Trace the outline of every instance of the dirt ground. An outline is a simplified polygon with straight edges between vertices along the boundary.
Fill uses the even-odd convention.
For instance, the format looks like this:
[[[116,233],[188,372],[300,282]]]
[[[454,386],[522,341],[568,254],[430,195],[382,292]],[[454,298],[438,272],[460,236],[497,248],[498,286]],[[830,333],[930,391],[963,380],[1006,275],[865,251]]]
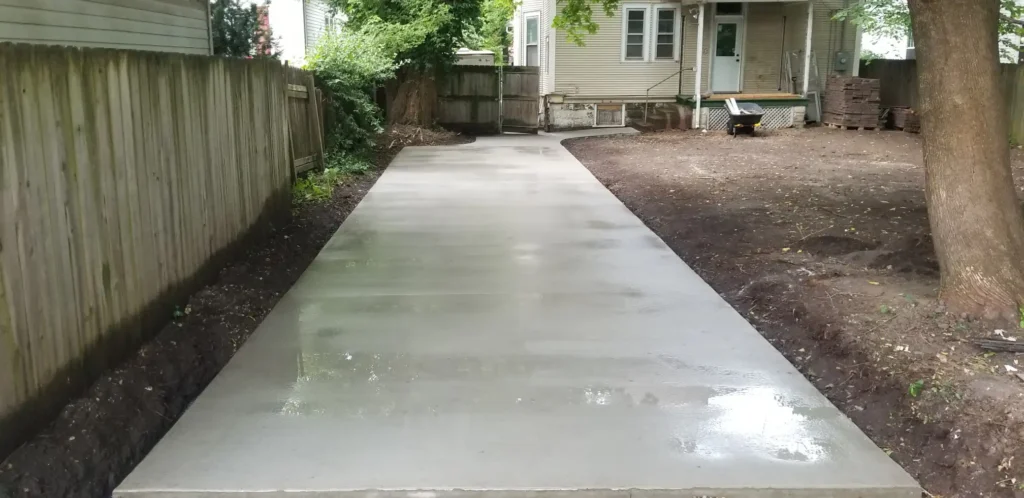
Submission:
[[[393,157],[406,145],[439,145],[471,142],[467,136],[408,127],[395,127],[379,138],[375,156],[376,170],[350,178],[336,188],[330,201],[320,204],[307,203],[293,207],[290,223],[273,227],[264,238],[221,270],[217,281],[198,292],[173,315],[166,326],[133,357],[98,379],[82,397],[71,402],[50,426],[0,462],[0,498],[108,497],[115,486],[135,467],[234,354],[284,293],[291,287],[333,233],[371,187]]]
[[[977,321],[948,313],[937,300],[938,270],[929,233],[923,189],[924,177],[919,136],[896,131],[851,131],[813,128],[765,133],[758,137],[728,137],[724,133],[672,132],[566,141],[566,145],[596,176],[742,314],[882,448],[913,475],[933,497],[1024,497],[1024,382],[1012,370],[1024,367],[1012,353],[986,353],[970,342],[976,338],[1024,336],[1014,324]],[[1022,179],[1024,156],[1014,150],[1015,178]]]

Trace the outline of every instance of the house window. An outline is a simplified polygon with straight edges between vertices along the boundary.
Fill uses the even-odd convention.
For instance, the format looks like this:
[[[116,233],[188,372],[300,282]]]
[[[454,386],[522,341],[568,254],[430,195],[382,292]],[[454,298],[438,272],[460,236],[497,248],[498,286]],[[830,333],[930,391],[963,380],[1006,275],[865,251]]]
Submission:
[[[657,11],[657,29],[655,41],[655,59],[660,60],[675,60],[675,43],[677,26],[676,17],[676,9],[668,8],[659,8]]]
[[[680,9],[677,4],[628,4],[623,7],[622,49],[622,61],[677,61],[680,53],[680,30],[681,26]]]
[[[646,59],[644,50],[647,27],[646,24],[646,16],[647,12],[646,8],[626,8],[626,20],[624,44],[624,60],[631,60],[642,61]]]
[[[540,66],[539,55],[539,15],[535,13],[533,14],[527,14],[525,18],[525,31],[526,35],[525,46],[525,60],[527,66]]]

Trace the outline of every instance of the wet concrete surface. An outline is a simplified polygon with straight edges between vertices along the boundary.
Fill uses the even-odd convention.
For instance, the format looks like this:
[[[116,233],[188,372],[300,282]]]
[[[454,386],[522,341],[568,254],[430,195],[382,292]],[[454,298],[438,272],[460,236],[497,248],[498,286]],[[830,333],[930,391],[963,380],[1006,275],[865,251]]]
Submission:
[[[880,497],[920,497],[916,483],[869,440],[559,144],[556,136],[482,138],[472,145],[405,149],[243,348],[160,443],[114,493],[121,497],[293,496],[458,497],[484,493],[502,497],[551,496]]]

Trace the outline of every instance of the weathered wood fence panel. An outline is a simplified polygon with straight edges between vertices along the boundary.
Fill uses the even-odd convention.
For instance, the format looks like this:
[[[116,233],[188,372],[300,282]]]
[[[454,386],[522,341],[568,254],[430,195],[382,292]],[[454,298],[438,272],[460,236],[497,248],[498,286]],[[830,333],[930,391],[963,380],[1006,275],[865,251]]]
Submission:
[[[886,107],[908,107],[917,108],[919,104],[917,67],[915,60],[873,60],[861,63],[860,77],[880,79],[881,89],[881,106]],[[1016,143],[1024,143],[1024,73],[1020,64],[1002,64],[1000,68],[1000,81],[1006,101],[1007,115],[997,117],[1009,120],[1010,139]],[[975,98],[984,98],[979,93]]]
[[[174,306],[196,289],[246,234],[277,214],[287,213],[291,175],[286,74],[278,62],[138,52],[0,44],[0,246],[0,456],[13,447],[102,370],[147,339],[147,334],[168,319]]]
[[[447,128],[470,133],[497,133],[501,131],[537,132],[539,114],[539,67],[453,66],[437,78],[437,122]]]
[[[499,105],[499,76],[497,68],[493,66],[453,66],[437,80],[438,105],[436,119],[441,126],[454,130],[471,133],[497,133],[499,129],[500,110]]]
[[[287,68],[288,94],[288,117],[291,130],[291,147],[294,158],[293,167],[296,173],[301,173],[311,169],[323,167],[323,144],[322,121],[319,107],[321,102],[317,95],[312,74],[295,68]]]
[[[532,67],[516,66],[504,68],[502,90],[502,127],[503,131],[537,132],[539,120],[539,106],[540,102],[539,91],[539,67]]]

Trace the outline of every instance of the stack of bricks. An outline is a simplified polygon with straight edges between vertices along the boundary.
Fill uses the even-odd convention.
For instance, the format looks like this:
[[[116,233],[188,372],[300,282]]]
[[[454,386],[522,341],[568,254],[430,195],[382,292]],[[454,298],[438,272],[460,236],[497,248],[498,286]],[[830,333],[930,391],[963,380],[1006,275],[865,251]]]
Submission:
[[[920,133],[920,119],[918,114],[913,109],[905,107],[892,108],[893,127],[911,133]]]
[[[829,125],[851,128],[876,128],[879,123],[880,97],[880,82],[876,79],[871,79],[833,75],[828,78],[823,106],[824,110],[822,122]]]

